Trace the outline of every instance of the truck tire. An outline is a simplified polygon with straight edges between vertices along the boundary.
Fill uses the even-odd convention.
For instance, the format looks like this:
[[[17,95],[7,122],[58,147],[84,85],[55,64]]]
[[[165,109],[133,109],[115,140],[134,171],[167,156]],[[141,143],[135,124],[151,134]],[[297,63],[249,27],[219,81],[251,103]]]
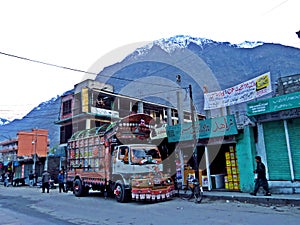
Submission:
[[[125,187],[122,181],[118,180],[119,181],[116,181],[114,189],[115,199],[119,202],[123,203],[128,201],[128,195],[126,193]]]
[[[85,191],[82,183],[80,179],[79,180],[78,178],[74,180],[73,185],[73,190],[74,194],[76,197],[80,197],[84,195]]]

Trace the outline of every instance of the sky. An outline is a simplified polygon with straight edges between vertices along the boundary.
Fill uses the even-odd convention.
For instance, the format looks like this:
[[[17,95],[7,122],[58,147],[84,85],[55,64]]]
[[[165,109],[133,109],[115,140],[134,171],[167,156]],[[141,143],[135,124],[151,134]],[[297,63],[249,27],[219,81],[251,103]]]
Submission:
[[[126,54],[147,42],[179,35],[189,35],[193,37],[200,37],[222,42],[241,43],[245,41],[260,41],[268,43],[277,43],[300,48],[300,40],[295,33],[300,30],[300,0],[187,0],[183,1],[175,0],[154,0],[150,1],[136,0],[112,0],[108,1],[92,0],[47,0],[43,1],[35,0],[12,0],[0,2],[0,73],[1,77],[0,100],[0,118],[5,118],[11,120],[25,116],[29,111],[41,103],[59,95],[72,88],[87,77],[85,73],[53,66],[49,66],[49,64],[95,73],[100,73],[102,66],[107,66],[121,60]],[[48,65],[34,62],[30,60],[48,63]],[[98,61],[98,67],[93,66]]]

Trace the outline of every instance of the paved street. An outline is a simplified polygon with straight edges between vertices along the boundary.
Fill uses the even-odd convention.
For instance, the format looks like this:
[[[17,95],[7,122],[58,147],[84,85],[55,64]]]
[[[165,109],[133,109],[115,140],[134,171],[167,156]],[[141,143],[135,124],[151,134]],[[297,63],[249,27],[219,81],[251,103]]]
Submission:
[[[49,194],[43,193],[38,188],[20,187],[10,187],[6,188],[0,185],[0,225],[34,225],[85,224],[89,225],[96,224],[102,225],[109,224],[143,224],[147,225],[166,224],[211,224],[215,225],[222,224],[270,224],[274,225],[279,224],[299,224],[300,216],[300,207],[284,206],[267,206],[220,200],[216,201],[211,201],[204,199],[202,203],[198,204],[177,198],[169,201],[158,203],[144,203],[138,202],[122,203],[118,203],[113,199],[105,199],[94,193],[90,197],[77,198],[71,193],[58,193],[58,189],[52,189]]]

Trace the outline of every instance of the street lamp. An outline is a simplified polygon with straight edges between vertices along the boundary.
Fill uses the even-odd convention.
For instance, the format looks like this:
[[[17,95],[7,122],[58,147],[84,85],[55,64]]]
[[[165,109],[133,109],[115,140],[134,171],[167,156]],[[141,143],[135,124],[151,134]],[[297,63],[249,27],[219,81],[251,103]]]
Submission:
[[[36,170],[36,150],[37,146],[36,148],[37,142],[37,135],[35,135],[35,140],[32,141],[32,145],[34,145],[34,151],[33,166],[33,174],[35,174]]]

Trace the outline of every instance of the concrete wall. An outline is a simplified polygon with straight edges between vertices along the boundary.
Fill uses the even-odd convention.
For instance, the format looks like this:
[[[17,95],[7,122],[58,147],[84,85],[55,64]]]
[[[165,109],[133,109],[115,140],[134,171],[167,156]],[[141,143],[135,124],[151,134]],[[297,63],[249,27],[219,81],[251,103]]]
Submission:
[[[47,153],[48,143],[48,130],[37,129],[33,129],[31,132],[23,131],[18,132],[18,151],[17,155],[20,156],[29,156],[31,157],[34,153],[38,154],[39,157],[46,157]]]
[[[244,132],[240,134],[237,136],[237,140],[236,151],[238,164],[240,175],[240,188],[242,192],[252,192],[254,188],[254,165],[255,149],[253,133],[252,128],[248,126],[244,127]]]

